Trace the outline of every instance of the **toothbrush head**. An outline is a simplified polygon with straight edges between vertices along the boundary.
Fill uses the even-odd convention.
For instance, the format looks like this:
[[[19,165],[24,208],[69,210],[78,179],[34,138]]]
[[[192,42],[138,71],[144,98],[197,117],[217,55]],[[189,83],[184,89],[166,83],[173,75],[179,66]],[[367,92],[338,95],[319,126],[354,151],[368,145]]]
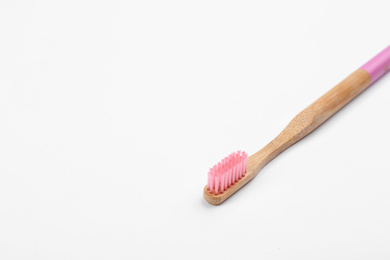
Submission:
[[[214,203],[219,201],[223,198],[223,194],[227,192],[227,191],[244,177],[246,172],[248,155],[244,152],[239,151],[231,154],[223,159],[211,168],[208,173],[208,180],[206,188],[205,186],[204,196],[207,201],[212,204],[216,205],[221,203]],[[222,203],[225,199],[220,202]]]

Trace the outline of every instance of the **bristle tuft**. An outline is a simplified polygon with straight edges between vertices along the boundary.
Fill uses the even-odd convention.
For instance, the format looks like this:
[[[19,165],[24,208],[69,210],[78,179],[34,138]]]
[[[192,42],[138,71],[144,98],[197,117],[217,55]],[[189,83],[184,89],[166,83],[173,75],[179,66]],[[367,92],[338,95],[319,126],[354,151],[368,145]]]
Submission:
[[[246,172],[247,166],[247,161],[248,155],[244,152],[239,151],[231,154],[223,159],[211,168],[208,173],[208,180],[207,187],[210,193],[217,194],[222,193],[232,185],[243,177],[244,177]]]

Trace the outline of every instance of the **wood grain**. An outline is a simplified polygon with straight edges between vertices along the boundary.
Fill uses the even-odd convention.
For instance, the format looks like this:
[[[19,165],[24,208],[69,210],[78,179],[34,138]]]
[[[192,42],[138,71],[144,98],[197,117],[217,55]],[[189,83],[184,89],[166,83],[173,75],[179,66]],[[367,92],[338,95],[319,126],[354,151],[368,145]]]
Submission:
[[[322,96],[312,104],[297,115],[278,136],[263,148],[254,154],[248,157],[247,172],[244,177],[221,194],[216,195],[212,194],[207,190],[207,185],[204,189],[204,197],[206,201],[213,205],[219,205],[227,199],[255,177],[262,168],[269,162],[289,147],[297,142],[314,130],[338,111],[369,86],[371,82],[370,76],[364,69],[358,69],[344,80]]]

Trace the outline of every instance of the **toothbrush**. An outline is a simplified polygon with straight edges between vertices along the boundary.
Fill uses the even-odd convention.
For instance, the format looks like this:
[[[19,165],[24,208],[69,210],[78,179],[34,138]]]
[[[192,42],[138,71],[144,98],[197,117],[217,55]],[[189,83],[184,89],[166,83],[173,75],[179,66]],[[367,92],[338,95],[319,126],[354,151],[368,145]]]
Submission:
[[[204,197],[207,202],[213,205],[218,205],[222,203],[255,177],[262,168],[273,159],[289,147],[299,141],[318,127],[348,103],[389,71],[390,67],[390,46],[384,50],[329,91],[293,118],[281,133],[263,148],[254,154],[248,157],[247,153],[239,151],[231,154],[210,169],[208,173],[208,182],[204,189]]]

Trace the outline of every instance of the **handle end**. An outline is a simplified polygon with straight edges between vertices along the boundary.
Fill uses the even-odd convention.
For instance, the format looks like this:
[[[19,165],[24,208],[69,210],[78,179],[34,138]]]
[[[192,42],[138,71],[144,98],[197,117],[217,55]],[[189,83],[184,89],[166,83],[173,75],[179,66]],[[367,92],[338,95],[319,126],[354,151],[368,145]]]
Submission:
[[[363,69],[368,72],[371,78],[371,84],[372,84],[380,78],[390,70],[390,46],[389,46],[361,67],[361,69]]]

